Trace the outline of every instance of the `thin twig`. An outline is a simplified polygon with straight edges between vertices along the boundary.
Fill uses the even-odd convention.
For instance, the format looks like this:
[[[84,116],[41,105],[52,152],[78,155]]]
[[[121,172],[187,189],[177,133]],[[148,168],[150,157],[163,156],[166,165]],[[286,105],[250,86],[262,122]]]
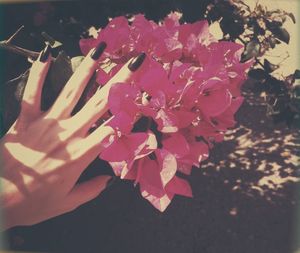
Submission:
[[[260,65],[263,69],[265,69],[264,65],[257,59],[259,58],[255,58],[256,63]]]
[[[236,38],[239,40],[245,45],[247,44],[240,36]]]
[[[17,54],[24,56],[28,58],[32,58],[34,60],[38,58],[39,54],[39,52],[37,52],[22,48],[18,46],[11,44],[12,41],[16,36],[24,27],[25,26],[21,26],[10,38],[6,40],[0,41],[0,49],[3,49],[11,52]]]
[[[6,40],[6,43],[10,44],[12,41],[16,36],[24,27],[24,25],[22,25],[10,38]]]
[[[39,55],[39,52],[37,52],[25,49],[8,43],[5,41],[0,41],[0,48],[1,48],[14,53],[17,54],[22,55],[28,58],[29,57],[33,59],[37,59]]]
[[[242,1],[239,1],[240,4],[245,6],[250,13],[251,11],[251,10],[250,6],[246,4]]]
[[[279,65],[283,64],[281,63],[283,62],[289,58],[290,56],[288,52],[287,51],[287,56],[282,59],[278,64]]]

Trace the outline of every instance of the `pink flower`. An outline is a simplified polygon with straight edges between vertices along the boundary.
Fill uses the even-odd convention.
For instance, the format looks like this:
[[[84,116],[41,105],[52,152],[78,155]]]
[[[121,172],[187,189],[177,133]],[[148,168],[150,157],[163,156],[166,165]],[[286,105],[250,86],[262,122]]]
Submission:
[[[235,125],[234,115],[243,102],[240,92],[241,83],[246,79],[245,73],[253,62],[239,63],[243,47],[233,42],[219,42],[210,34],[207,21],[202,21],[180,25],[179,20],[181,16],[177,13],[172,13],[159,24],[148,20],[142,15],[133,16],[130,25],[125,17],[119,17],[112,19],[106,27],[100,31],[96,39],[87,39],[79,41],[81,49],[84,55],[100,41],[104,40],[108,45],[105,55],[99,60],[100,66],[106,66],[108,61],[113,64],[109,71],[99,68],[97,74],[97,82],[103,86],[124,65],[127,60],[141,52],[146,52],[147,57],[139,70],[134,73],[130,83],[116,83],[110,90],[108,100],[109,111],[113,116],[108,124],[114,128],[116,132],[109,140],[110,145],[100,154],[100,158],[109,162],[115,174],[121,178],[134,181],[134,185],[139,185],[142,196],[150,202],[156,208],[161,211],[165,210],[176,194],[191,197],[192,191],[188,181],[180,177],[180,173],[190,175],[193,167],[199,167],[201,162],[208,158],[210,149],[217,142],[223,141],[225,131]]]

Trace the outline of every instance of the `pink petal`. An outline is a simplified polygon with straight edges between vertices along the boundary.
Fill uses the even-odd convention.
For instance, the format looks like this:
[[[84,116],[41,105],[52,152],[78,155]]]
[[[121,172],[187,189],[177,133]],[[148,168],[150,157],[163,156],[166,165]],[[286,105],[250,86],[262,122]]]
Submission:
[[[179,41],[181,41],[181,43],[186,44],[189,37],[192,34],[197,37],[206,30],[208,30],[208,25],[207,21],[199,21],[192,24],[184,24],[180,26],[179,31]]]
[[[135,37],[133,38],[137,39],[141,38],[143,34],[152,34],[150,33],[154,30],[153,23],[149,22],[142,14],[137,14],[139,15],[135,15],[133,21],[131,25],[131,34]],[[136,42],[138,42],[137,40]]]
[[[126,161],[122,161],[120,162],[109,162],[109,163],[111,166],[113,170],[115,175],[117,176],[121,176],[122,172],[126,169],[128,169],[128,163]]]
[[[210,120],[204,121],[205,120],[200,120],[202,121],[199,121],[198,125],[194,127],[190,128],[191,132],[192,132],[192,136],[207,136],[212,134],[215,133],[216,129],[215,127]]]
[[[228,79],[230,80],[229,83],[228,88],[230,92],[232,95],[232,96],[236,97],[241,96],[241,87],[245,80],[243,77],[239,76],[235,77],[237,78]]]
[[[202,112],[207,115],[212,116],[216,116],[220,114],[226,110],[230,105],[231,101],[231,97],[232,97],[230,93],[227,89],[220,89],[213,91],[209,91],[209,95],[203,95],[199,96],[198,105]]]
[[[243,102],[244,98],[242,97],[238,97],[233,99],[230,107],[225,111],[221,114],[219,116],[215,117],[215,119],[218,123],[217,127],[222,130],[226,130],[227,128],[234,127],[234,126],[236,122],[234,119],[234,115],[239,108]]]
[[[209,47],[213,55],[212,56],[219,62],[227,61],[228,62],[234,62],[238,63],[240,61],[240,57],[244,49],[243,45],[236,43],[228,41],[219,41],[221,42],[211,43]]]
[[[163,68],[162,66],[157,66],[157,64],[155,68],[154,65],[152,68],[147,71],[145,71],[138,84],[141,89],[142,90],[146,91],[149,95],[154,95],[157,91],[162,89],[169,81],[168,82],[167,74]]]
[[[122,167],[122,169],[120,177],[122,179],[132,180],[136,180],[137,176],[137,172],[138,166],[137,168],[138,163],[136,161],[132,160],[132,161],[125,162],[126,165]]]
[[[168,151],[164,149],[159,149],[161,150],[157,150],[155,153],[157,156],[158,161],[160,168],[160,176],[163,186],[164,186],[174,177],[177,170],[177,163],[176,159],[174,155]]]
[[[138,155],[142,152],[146,153],[151,151],[147,149],[149,149],[154,147],[155,143],[153,145],[153,138],[151,134],[149,133],[132,133],[132,134],[125,136],[127,135],[122,136],[114,141],[110,146],[103,150],[101,154],[100,155],[101,159],[106,160],[112,162],[120,162],[130,160],[132,160]],[[150,139],[152,141],[149,141],[149,137]],[[148,143],[151,142],[150,144]]]
[[[171,12],[164,20],[164,26],[169,29],[167,30],[174,28],[174,27],[178,27],[180,25],[179,21],[182,16],[182,14],[178,12]]]
[[[79,40],[79,44],[81,51],[84,54],[82,55],[87,55],[90,50],[95,47],[98,43],[98,41],[96,39],[92,38],[87,38],[89,39],[81,39]]]
[[[97,75],[96,79],[97,83],[105,85],[103,84],[105,84],[122,68],[124,64],[118,64],[115,66],[107,73],[103,70],[100,68],[99,67],[97,71]]]
[[[155,119],[158,125],[158,130],[164,133],[173,133],[178,131],[178,126],[179,122],[177,116],[173,113],[172,112],[161,109],[157,112]]]
[[[128,147],[127,139],[125,137],[121,137],[121,138],[115,140],[110,146],[103,150],[101,154],[100,153],[100,158],[107,161],[112,162],[121,162],[125,161],[131,157],[131,151]]]
[[[193,141],[195,142],[189,143],[190,147],[190,152],[186,156],[179,159],[178,158],[179,167],[178,165],[178,170],[184,173],[189,175],[191,171],[190,167],[194,166],[199,167],[200,163],[208,158],[209,152],[208,146],[203,142],[199,142]]]
[[[114,58],[118,58],[123,56],[123,55],[127,54],[131,51],[130,40],[130,29],[128,24],[128,20],[123,16],[113,18],[106,27],[99,32],[97,39],[99,41],[103,41],[107,43],[107,47],[105,51],[107,53],[111,54]]]
[[[188,197],[193,197],[192,190],[188,182],[187,181],[176,176],[167,184],[166,189],[167,192],[171,192],[171,193],[180,195]]]
[[[191,166],[196,166],[188,160],[187,163],[184,159],[182,163],[179,159],[178,164],[178,168],[177,166],[178,171],[179,171],[184,174],[189,175],[191,175],[192,169],[193,167]]]
[[[140,185],[140,188],[141,192],[145,191],[152,195],[154,195],[157,197],[162,197],[164,194],[162,180],[161,182],[160,170],[158,164],[155,160],[152,160],[147,157],[143,159],[138,160],[142,163],[139,167],[138,170],[137,181]]]
[[[176,80],[180,78],[180,77],[184,72],[185,71],[191,66],[191,63],[183,63],[179,61],[175,61],[173,64],[171,73],[169,78],[171,82],[175,82]]]
[[[190,144],[190,148],[191,152],[190,153],[195,157],[198,164],[204,160],[206,160],[208,158],[209,154],[209,150],[207,144],[206,144],[203,142],[195,142]]]
[[[223,80],[218,77],[213,77],[206,80],[201,84],[199,92],[210,91],[216,90],[222,88],[224,85],[225,80]]]
[[[102,85],[107,83],[110,79],[111,78],[110,75],[100,68],[99,67],[96,73],[97,77],[96,75],[96,81],[98,84],[102,84]]]
[[[109,121],[108,125],[115,129],[116,129],[122,133],[123,134],[129,134],[131,131],[133,127],[134,123],[134,118],[132,115],[128,115],[126,112],[122,111],[113,116],[113,118]]]
[[[132,133],[126,137],[125,141],[126,140],[128,148],[132,154],[133,159],[134,158],[139,158],[138,155],[142,155],[143,156],[147,154],[152,152],[157,146],[155,135],[151,133],[139,132],[141,133]]]
[[[162,142],[164,150],[165,149],[172,153],[176,158],[180,158],[188,154],[190,150],[189,149],[189,145],[184,136],[179,133],[173,133],[175,134],[171,134],[166,140],[165,138]]]
[[[182,111],[176,111],[174,112],[179,121],[178,124],[178,128],[185,128],[189,126],[193,121],[194,120],[196,119],[198,115],[192,112],[186,111],[180,110]]]
[[[140,148],[136,150],[134,154],[134,159],[139,159],[148,155],[153,152],[153,151],[157,149],[157,140],[155,135],[149,131],[149,132],[145,133],[147,134],[147,137],[143,144],[138,147]]]
[[[157,109],[165,108],[166,104],[166,98],[165,93],[159,90],[158,90],[154,96],[152,96],[152,97],[149,104],[152,108]]]
[[[138,112],[138,108],[135,102],[134,102],[140,95],[140,93],[138,89],[128,84],[124,83],[115,83],[110,89],[108,99],[108,105],[110,110],[113,114],[117,114],[121,111],[125,111],[128,115],[132,115],[133,116]]]
[[[166,48],[166,52],[160,56],[163,62],[172,62],[181,58],[182,54],[182,50],[183,46],[182,45],[177,39],[172,38],[168,38],[164,40],[164,41]]]
[[[164,212],[171,202],[174,196],[174,194],[170,193],[165,193],[164,195],[160,195],[160,197],[158,197],[150,193],[146,190],[141,190],[141,192],[142,196],[146,199],[157,209],[161,212]]]

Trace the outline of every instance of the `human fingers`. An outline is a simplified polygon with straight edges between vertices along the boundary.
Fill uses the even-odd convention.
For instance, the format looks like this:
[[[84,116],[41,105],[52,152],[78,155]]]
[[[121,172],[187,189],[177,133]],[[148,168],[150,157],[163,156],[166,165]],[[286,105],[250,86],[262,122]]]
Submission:
[[[50,109],[48,115],[49,118],[65,118],[69,116],[77,103],[88,82],[92,76],[97,66],[97,61],[100,57],[104,51],[106,47],[106,43],[101,41],[95,48],[90,50],[90,51],[83,61],[68,81],[59,95],[57,99],[53,105]]]
[[[132,76],[135,71],[141,66],[144,61],[146,56],[145,53],[141,53],[141,54],[134,58],[128,61],[105,86],[98,90],[90,99],[82,109],[78,112],[70,119],[76,127],[77,129],[81,129],[85,134],[94,122],[102,116],[108,109],[108,99],[109,91],[112,86],[117,83],[127,82]]]
[[[51,61],[51,48],[48,44],[40,54],[37,60],[33,64],[31,68],[26,86],[24,92],[21,104],[21,112],[20,116],[25,120],[25,119],[30,121],[40,115],[41,111],[40,107],[41,105],[41,97],[42,89]]]
[[[107,125],[107,121],[88,136],[83,138],[82,137],[68,138],[62,142],[62,148],[56,148],[51,155],[51,156],[56,158],[57,161],[51,163],[55,166],[51,166],[50,170],[55,170],[56,167],[60,167],[63,166],[59,163],[64,163],[64,169],[65,167],[68,174],[69,172],[69,167],[72,167],[73,180],[75,183],[81,174],[94,159],[98,156],[101,151],[105,148],[106,144],[113,139],[109,138],[115,134],[115,130],[111,127]],[[76,169],[73,169],[75,165]]]
[[[86,137],[81,140],[78,144],[77,155],[75,155],[75,159],[79,160],[81,165],[82,166],[78,166],[79,170],[76,173],[80,175],[86,168],[101,152],[108,144],[112,141],[115,134],[115,130],[110,126],[106,125],[112,118],[106,122],[102,125],[97,128],[90,134]]]
[[[85,203],[97,197],[107,186],[109,182],[112,178],[111,176],[106,175],[104,176],[99,176],[94,178],[90,180],[77,185],[76,185],[66,197],[63,208],[66,212],[71,211],[75,209]]]

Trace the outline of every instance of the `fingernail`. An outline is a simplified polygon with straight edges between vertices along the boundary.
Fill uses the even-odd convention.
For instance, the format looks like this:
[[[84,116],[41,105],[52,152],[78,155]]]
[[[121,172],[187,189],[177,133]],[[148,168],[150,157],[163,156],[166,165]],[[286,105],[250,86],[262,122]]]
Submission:
[[[129,70],[131,70],[133,72],[135,71],[140,67],[144,60],[146,56],[146,55],[144,52],[140,54],[130,62],[128,66]]]
[[[46,62],[46,61],[48,58],[50,54],[51,50],[51,47],[48,43],[47,45],[44,49],[40,54],[39,59],[40,62]]]
[[[107,45],[105,42],[102,42],[98,44],[97,47],[94,48],[94,50],[91,55],[91,58],[95,60],[99,59],[102,54],[104,51]]]
[[[116,176],[112,176],[107,182],[106,184],[106,188],[105,189],[109,188],[117,181],[117,177]]]

